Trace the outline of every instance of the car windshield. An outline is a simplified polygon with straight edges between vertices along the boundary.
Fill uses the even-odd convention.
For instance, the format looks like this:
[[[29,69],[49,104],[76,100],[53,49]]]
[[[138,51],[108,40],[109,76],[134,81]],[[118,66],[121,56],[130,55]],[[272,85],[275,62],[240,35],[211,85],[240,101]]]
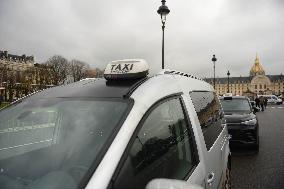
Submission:
[[[102,151],[110,145],[110,141],[113,137],[114,130],[123,119],[130,106],[130,100],[100,99],[82,99],[57,98],[53,99],[42,99],[26,100],[1,110],[0,115],[0,188],[5,188],[22,189],[51,188],[62,188],[74,189],[79,188],[85,184],[82,180],[87,180],[89,173],[93,172],[102,157]]]
[[[228,112],[251,112],[251,108],[248,100],[246,99],[241,99],[233,98],[229,100],[227,100],[221,99],[221,103],[224,111],[225,113]]]

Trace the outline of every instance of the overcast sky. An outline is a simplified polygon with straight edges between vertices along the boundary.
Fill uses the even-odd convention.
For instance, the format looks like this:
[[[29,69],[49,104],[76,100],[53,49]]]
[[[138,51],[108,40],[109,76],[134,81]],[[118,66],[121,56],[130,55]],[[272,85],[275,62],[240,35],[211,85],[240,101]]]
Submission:
[[[0,0],[0,50],[8,50],[10,54],[27,55],[34,55],[37,62],[42,63],[55,54],[61,55],[70,60],[77,59],[87,62],[93,67],[104,68],[109,61],[127,58],[143,58],[148,62],[152,73],[159,71],[161,67],[161,22],[157,10],[162,3],[158,0],[35,0]],[[166,4],[171,11],[167,18],[165,32],[165,67],[194,74],[200,77],[213,77],[212,55],[216,54],[217,59],[216,66],[216,76],[225,77],[228,68],[233,76],[247,76],[257,53],[267,74],[279,74],[284,72],[284,1],[278,0],[167,0]]]

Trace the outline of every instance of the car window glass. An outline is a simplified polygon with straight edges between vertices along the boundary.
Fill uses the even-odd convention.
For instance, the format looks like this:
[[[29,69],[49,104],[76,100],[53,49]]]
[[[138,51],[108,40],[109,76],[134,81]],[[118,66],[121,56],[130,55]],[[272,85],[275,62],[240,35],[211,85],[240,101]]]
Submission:
[[[180,99],[176,98],[165,102],[159,105],[151,111],[143,123],[140,130],[136,136],[117,179],[116,180],[114,188],[144,188],[148,182],[154,178],[160,178],[183,179],[187,176],[196,164],[196,159],[195,157],[196,153],[194,145],[195,143],[194,139],[189,131],[189,126],[184,114],[181,104]]]
[[[213,92],[193,92],[189,94],[191,98],[198,117],[203,134],[207,149],[208,151],[214,143],[217,138],[222,130],[222,121],[224,121],[223,116],[223,112],[221,108],[219,100]]]
[[[249,101],[245,98],[235,98],[230,100],[222,99],[221,102],[222,106],[225,113],[230,112],[250,112],[252,111],[251,108]]]
[[[0,111],[0,188],[8,189],[10,185],[13,189],[50,188],[66,188],[70,189],[81,188],[80,184],[89,177],[88,170],[94,171],[100,160],[110,142],[111,137],[118,126],[121,119],[125,117],[126,111],[130,104],[129,100],[111,99],[101,99],[91,98],[87,99],[73,98],[56,98],[36,99],[30,98],[1,110]],[[55,179],[60,177],[68,179],[63,182],[59,179]]]

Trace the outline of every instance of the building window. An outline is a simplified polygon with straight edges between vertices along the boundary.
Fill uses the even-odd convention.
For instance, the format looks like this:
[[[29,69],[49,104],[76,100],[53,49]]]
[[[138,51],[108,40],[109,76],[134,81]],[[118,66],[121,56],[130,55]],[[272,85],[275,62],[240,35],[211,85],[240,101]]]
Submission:
[[[257,85],[255,85],[255,89],[257,89]]]

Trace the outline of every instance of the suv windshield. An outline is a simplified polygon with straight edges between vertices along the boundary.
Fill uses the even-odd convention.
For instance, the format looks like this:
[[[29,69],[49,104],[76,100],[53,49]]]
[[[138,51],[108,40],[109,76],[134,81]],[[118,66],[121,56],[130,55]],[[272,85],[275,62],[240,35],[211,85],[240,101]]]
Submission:
[[[6,108],[0,111],[0,184],[1,188],[12,188],[16,189],[55,188],[65,188],[72,189],[79,188],[80,183],[87,177],[87,171],[93,172],[99,161],[99,157],[102,157],[102,151],[110,144],[109,140],[113,135],[114,130],[125,116],[127,111],[130,106],[130,100],[100,99],[55,98],[53,99],[42,99],[26,100]]]
[[[243,99],[233,98],[231,100],[227,100],[221,99],[221,102],[224,112],[251,112],[251,108],[248,100],[247,99]]]

